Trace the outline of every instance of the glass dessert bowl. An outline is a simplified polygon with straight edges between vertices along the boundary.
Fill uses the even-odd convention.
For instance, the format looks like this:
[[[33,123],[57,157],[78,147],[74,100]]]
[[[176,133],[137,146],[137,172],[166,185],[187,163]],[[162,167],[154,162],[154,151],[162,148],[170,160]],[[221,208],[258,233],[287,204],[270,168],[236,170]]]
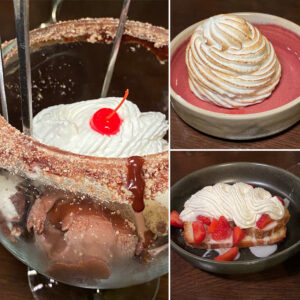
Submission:
[[[1,117],[1,180],[3,188],[1,214],[1,242],[14,255],[39,273],[71,285],[90,288],[119,288],[147,282],[166,273],[168,262],[167,244],[168,224],[168,151],[145,155],[141,152],[129,157],[100,157],[77,154],[43,144],[20,133],[20,106],[15,104],[19,97],[18,69],[17,52],[11,41],[4,45],[7,98],[11,126]],[[75,103],[80,101],[99,98],[101,82],[104,78],[111,47],[118,23],[117,19],[86,19],[58,23],[45,28],[32,31],[30,36],[33,94],[33,115],[50,106]],[[142,112],[155,111],[167,114],[168,68],[165,62],[168,56],[168,34],[166,29],[128,20],[109,94],[119,96],[128,88],[130,92],[130,97]],[[75,116],[80,120],[80,114]]]
[[[247,140],[269,136],[282,131],[286,129],[299,121],[300,93],[297,82],[297,71],[300,67],[299,60],[300,41],[299,37],[300,29],[298,25],[282,18],[266,14],[245,12],[233,14],[246,20],[257,28],[272,44],[282,69],[279,83],[274,88],[271,94],[261,102],[253,105],[227,108],[208,102],[203,98],[199,99],[189,85],[189,73],[185,63],[186,49],[193,33],[201,26],[211,19],[204,20],[189,27],[174,38],[171,44],[171,90],[172,104],[176,112],[183,120],[196,129],[213,136],[235,140]],[[232,85],[239,87],[244,78],[237,76]],[[253,62],[260,49],[255,49],[249,64]],[[230,67],[239,67],[237,61],[232,62],[228,58]],[[242,96],[248,88],[252,88],[251,84],[247,88],[237,89]],[[215,81],[216,86],[210,89],[219,89]],[[236,49],[231,51],[241,54]],[[224,56],[231,54],[224,51]],[[246,79],[243,84],[249,84]],[[249,78],[256,79],[250,74]],[[221,93],[225,90],[221,86]],[[227,93],[229,87],[225,86]],[[198,40],[195,45],[199,46]],[[227,100],[225,96],[222,100]]]

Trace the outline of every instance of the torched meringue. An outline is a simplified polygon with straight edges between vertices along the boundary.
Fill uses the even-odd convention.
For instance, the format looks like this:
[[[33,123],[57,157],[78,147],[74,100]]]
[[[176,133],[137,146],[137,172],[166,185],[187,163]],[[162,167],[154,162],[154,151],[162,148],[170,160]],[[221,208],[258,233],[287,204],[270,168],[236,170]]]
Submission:
[[[190,221],[194,221],[198,215],[200,215],[212,218],[218,218],[223,215],[227,220],[236,222],[234,223],[241,228],[248,228],[255,227],[256,223],[262,214],[269,214],[272,219],[277,220],[281,219],[284,215],[285,212],[284,207],[276,196],[272,196],[271,193],[262,188],[258,187],[255,188],[248,184],[240,182],[233,185],[221,183],[216,184],[213,186],[207,186],[191,196],[191,198],[185,202],[184,209],[180,215],[181,220],[185,222]]]
[[[186,63],[189,74],[189,82],[191,90],[196,96],[202,100],[214,103],[216,105],[228,108],[236,108],[255,104],[261,102],[270,95],[280,80],[281,72],[281,66],[278,60],[272,44],[263,36],[259,30],[244,19],[238,16],[222,14],[209,18],[196,29],[191,38],[186,51]]]

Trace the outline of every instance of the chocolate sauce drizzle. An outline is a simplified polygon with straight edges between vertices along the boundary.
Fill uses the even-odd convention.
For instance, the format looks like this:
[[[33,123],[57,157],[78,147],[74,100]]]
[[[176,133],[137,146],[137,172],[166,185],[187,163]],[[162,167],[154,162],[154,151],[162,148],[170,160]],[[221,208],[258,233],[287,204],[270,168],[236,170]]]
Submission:
[[[135,212],[140,212],[144,210],[145,206],[143,199],[144,197],[144,193],[145,183],[143,175],[142,167],[144,162],[143,158],[139,156],[133,156],[128,158],[128,165],[127,182],[128,190],[130,190],[133,194],[133,200],[132,207]]]

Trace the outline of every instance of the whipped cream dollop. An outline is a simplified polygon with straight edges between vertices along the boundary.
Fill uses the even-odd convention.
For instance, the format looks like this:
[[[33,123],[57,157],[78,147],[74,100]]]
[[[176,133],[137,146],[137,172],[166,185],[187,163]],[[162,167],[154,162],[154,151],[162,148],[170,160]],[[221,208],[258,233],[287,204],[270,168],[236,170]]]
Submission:
[[[232,185],[222,183],[218,183],[213,186],[207,186],[191,196],[191,198],[185,202],[184,209],[179,216],[184,222],[189,221],[194,221],[198,215],[200,215],[212,218],[218,218],[223,215],[228,221],[234,221],[236,225],[242,228],[248,228],[255,227],[258,220],[262,214],[268,214],[272,219],[277,220],[281,219],[284,215],[285,211],[284,207],[280,201],[276,196],[272,196],[269,192],[262,188],[258,187],[253,188],[251,185],[240,182]]]
[[[261,102],[270,95],[280,80],[281,72],[281,66],[278,60],[272,44],[263,36],[259,30],[244,19],[238,16],[222,14],[209,18],[197,27],[191,38],[186,51],[186,63],[189,75],[189,84],[192,91],[196,96],[202,100],[210,102],[216,105],[228,108],[236,108],[250,105]]]
[[[122,98],[110,97],[93,100],[83,101],[71,104],[51,106],[41,111],[34,117],[33,124],[33,137],[42,143],[79,154],[103,157],[127,157],[135,155],[141,156],[166,151],[168,148],[168,143],[163,139],[168,129],[168,123],[165,118],[164,114],[157,112],[148,112],[142,113],[134,103],[126,100],[117,112],[122,121],[119,133],[109,136],[103,135],[93,130],[90,126],[90,120],[96,111],[102,108],[109,108],[114,109],[121,102]]]

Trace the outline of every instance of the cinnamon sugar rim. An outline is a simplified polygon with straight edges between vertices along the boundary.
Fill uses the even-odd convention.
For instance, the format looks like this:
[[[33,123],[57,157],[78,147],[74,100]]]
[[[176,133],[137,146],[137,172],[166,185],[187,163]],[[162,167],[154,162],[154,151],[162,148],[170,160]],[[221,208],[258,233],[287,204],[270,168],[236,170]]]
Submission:
[[[84,41],[92,43],[100,43],[102,42],[111,43],[116,35],[117,28],[119,23],[119,19],[111,18],[86,18],[82,19],[66,21],[62,21],[48,26],[44,28],[38,28],[30,31],[30,47],[34,50],[40,47],[57,43],[64,43]],[[151,43],[154,48],[162,50],[167,54],[168,50],[168,30],[162,27],[154,26],[148,23],[144,23],[137,21],[128,20],[126,23],[123,36],[135,39],[138,41]],[[4,42],[2,45],[4,56],[4,65],[17,53],[17,46],[13,44],[16,39]]]
[[[53,147],[45,145],[22,133],[6,122],[2,116],[0,116],[0,167],[18,175],[25,176],[34,180],[38,179],[42,183],[47,184],[76,193],[80,193],[87,194],[93,197],[109,201],[123,203],[132,203],[132,192],[128,190],[127,183],[127,178],[128,162],[127,158],[110,158],[94,157],[76,154]],[[145,184],[145,188],[144,199],[152,199],[168,190],[168,151],[155,154],[143,156],[144,161],[143,168]]]
[[[170,89],[170,94],[173,100],[179,103],[188,109],[196,114],[200,113],[200,114],[204,115],[218,119],[235,120],[255,120],[258,118],[274,116],[274,117],[279,114],[283,111],[291,109],[295,106],[300,104],[300,97],[298,97],[288,103],[276,108],[271,109],[263,112],[243,114],[227,114],[219,112],[215,112],[204,109],[196,106],[192,104],[187,101],[182,97],[175,92],[171,86]],[[260,20],[259,22],[255,20],[256,23],[261,24],[276,24],[280,23],[283,28],[290,30],[300,36],[300,26],[286,19],[276,16],[269,14],[262,13],[244,12],[237,12],[231,14],[243,17],[255,18],[257,16],[262,18],[266,16],[269,18],[265,22]],[[188,37],[189,32],[194,32],[192,31],[206,20],[203,20],[190,26],[178,34],[171,42],[171,57],[175,52],[177,48],[182,44],[179,42],[182,38],[184,36]],[[254,22],[251,19],[250,22]]]

